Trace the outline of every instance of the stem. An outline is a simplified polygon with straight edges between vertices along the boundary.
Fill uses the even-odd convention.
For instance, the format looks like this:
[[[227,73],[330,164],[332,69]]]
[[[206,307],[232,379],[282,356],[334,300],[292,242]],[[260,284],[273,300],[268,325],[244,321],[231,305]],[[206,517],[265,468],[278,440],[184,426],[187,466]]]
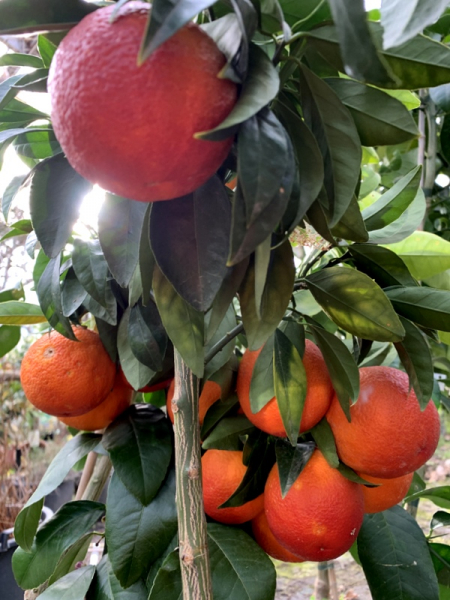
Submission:
[[[205,357],[205,365],[224,348],[229,342],[240,334],[244,329],[243,323],[239,323],[241,324],[236,325],[233,329],[222,338],[213,346]]]
[[[97,458],[97,453],[93,452],[90,452],[87,457],[82,473],[80,481],[75,498],[75,500],[81,500],[88,484],[92,476]]]
[[[98,500],[109,477],[112,466],[109,456],[100,455],[97,460],[91,477],[82,496],[82,500],[89,500],[96,501]]]
[[[191,372],[175,348],[174,356],[175,370],[175,390],[172,402],[174,418],[176,481],[176,496],[178,521],[179,550],[183,590],[183,600],[212,600],[212,588],[207,541],[206,520],[203,505],[201,470],[201,451],[200,428],[198,415],[199,401],[199,385],[197,377]]]

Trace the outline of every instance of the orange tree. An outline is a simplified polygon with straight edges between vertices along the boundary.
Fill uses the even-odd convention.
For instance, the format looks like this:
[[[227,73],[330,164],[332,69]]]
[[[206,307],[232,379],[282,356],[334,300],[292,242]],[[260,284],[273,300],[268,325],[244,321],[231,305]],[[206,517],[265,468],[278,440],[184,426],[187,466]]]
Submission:
[[[447,348],[441,341],[450,330],[450,293],[439,277],[450,267],[448,242],[420,229],[427,208],[421,185],[424,125],[415,91],[447,85],[450,80],[449,18],[446,1],[383,0],[381,11],[365,12],[363,0],[219,0],[155,0],[151,10],[137,3],[70,0],[1,0],[0,35],[38,34],[36,56],[9,53],[0,59],[0,65],[29,67],[28,74],[15,74],[0,85],[0,157],[10,145],[31,169],[25,177],[14,177],[3,195],[2,208],[5,220],[20,188],[29,188],[30,219],[10,223],[9,237],[27,233],[26,250],[35,258],[34,279],[39,305],[1,297],[1,344],[9,349],[18,341],[12,326],[46,321],[73,345],[73,326],[90,313],[107,352],[135,391],[175,377],[174,424],[152,402],[134,403],[101,433],[78,432],[58,455],[16,521],[13,567],[18,584],[47,600],[60,599],[67,591],[72,599],[196,599],[270,600],[275,594],[275,571],[269,558],[253,539],[250,525],[229,526],[205,517],[202,500],[201,451],[241,451],[246,470],[238,489],[223,503],[225,509],[242,506],[262,496],[269,471],[273,471],[265,548],[303,560],[288,517],[277,505],[303,502],[300,489],[307,484],[300,531],[314,547],[319,534],[326,544],[324,524],[315,520],[321,508],[328,514],[328,527],[335,523],[333,489],[341,489],[339,503],[353,525],[342,534],[339,521],[328,539],[346,537],[356,559],[362,563],[374,599],[436,600],[449,594],[450,547],[432,540],[450,517],[444,509],[434,515],[427,538],[410,514],[399,506],[363,516],[362,477],[343,462],[326,417],[299,433],[307,391],[306,342],[318,345],[340,407],[349,418],[351,403],[368,401],[366,392],[359,397],[359,367],[398,368],[410,377],[401,400],[430,412],[430,402],[446,403],[433,374],[438,370],[445,381],[448,370]],[[87,455],[100,457],[82,499],[66,504],[38,531],[43,498],[62,481],[71,467]],[[72,232],[80,202],[98,180],[108,189],[95,236],[86,241]],[[246,348],[260,351],[247,384],[251,413],[241,414],[235,392],[237,365]],[[284,429],[277,437],[261,430],[246,417],[263,409],[275,396]],[[75,567],[86,553],[95,525],[105,513],[105,552],[98,566]],[[17,98],[20,91],[46,92],[49,73],[56,121]],[[428,490],[416,474],[407,499],[430,498],[440,507],[449,506],[450,488]],[[198,393],[208,380],[219,384],[222,397],[209,408],[200,431]],[[111,33],[87,30],[75,44],[67,42],[81,19],[110,11],[102,23]],[[124,28],[124,12],[145,15],[138,39]],[[378,439],[384,454],[395,455],[399,439]],[[198,38],[186,42],[185,25],[195,19]],[[113,466],[106,506],[97,500]],[[211,107],[225,84],[229,102]],[[147,88],[151,73],[139,80],[152,63],[159,74]],[[114,60],[106,60],[102,50],[111,44],[115,47]],[[410,429],[407,436],[422,450],[423,440]],[[427,456],[435,448],[436,417]],[[218,91],[209,87],[220,68]],[[210,55],[214,68],[203,82]],[[356,512],[344,504],[354,495]],[[123,69],[121,47],[132,77]],[[145,193],[160,185],[157,197]],[[223,468],[212,472],[220,480]]]

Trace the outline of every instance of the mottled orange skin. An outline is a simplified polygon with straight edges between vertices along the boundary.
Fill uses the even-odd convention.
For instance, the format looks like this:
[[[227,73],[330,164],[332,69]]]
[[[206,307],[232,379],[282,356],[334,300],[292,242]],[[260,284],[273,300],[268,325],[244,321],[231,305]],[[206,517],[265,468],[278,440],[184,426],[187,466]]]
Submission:
[[[270,529],[264,511],[262,511],[251,521],[253,534],[256,541],[263,550],[271,557],[281,561],[295,563],[304,562],[304,559],[288,550],[279,542]]]
[[[227,61],[211,38],[193,23],[189,23],[164,43],[141,65],[137,66],[137,58],[150,8],[149,3],[131,2],[121,8],[114,21],[110,22],[114,6],[102,8],[86,16],[62,41],[51,64],[48,85],[51,102],[52,125],[70,164],[87,179],[118,195],[145,202],[170,199],[192,192],[212,176],[227,156],[233,141],[232,137],[216,142],[195,139],[194,134],[218,126],[231,111],[237,99],[237,84],[217,76]]]
[[[226,524],[241,524],[254,518],[258,513],[262,511],[264,502],[262,494],[256,498],[238,507],[219,508],[236,490],[240,484],[248,468],[242,463],[243,451],[230,451],[210,449],[206,451],[201,460],[202,464],[202,474],[204,509],[206,514],[217,521]]]
[[[306,340],[303,362],[305,368],[307,380],[307,392],[300,427],[299,433],[309,430],[320,421],[328,410],[334,392],[324,359],[318,347],[311,340]],[[281,417],[276,398],[272,398],[258,413],[252,413],[250,402],[250,387],[253,370],[257,359],[262,349],[254,351],[246,350],[240,363],[237,381],[237,393],[240,404],[246,416],[256,427],[269,434],[281,437],[287,436]]]
[[[264,493],[264,508],[268,524],[276,539],[290,551],[302,557],[306,560],[319,561],[333,560],[348,550],[356,539],[364,518],[364,504],[361,486],[348,480],[340,474],[338,470],[330,467],[320,451],[316,450],[283,500],[281,493],[278,466],[274,465],[267,480]]]
[[[60,417],[78,416],[93,409],[101,403],[112,390],[116,373],[116,369],[104,347],[98,334],[82,327],[74,327],[73,330],[78,341],[72,341],[53,330],[32,344],[23,358],[21,368],[21,382],[27,399],[37,408],[48,414]]]
[[[221,395],[221,388],[216,382],[207,380],[205,383],[199,398],[199,419],[200,425],[202,425],[207,411],[214,403],[220,399]],[[173,394],[174,396],[175,383],[172,379],[167,395],[166,403],[167,413],[172,423],[174,423],[174,418],[172,404]]]
[[[326,417],[333,431],[339,456],[342,461],[355,470],[374,477],[387,478],[395,478],[413,472],[421,466],[433,455],[438,443],[440,431],[439,413],[431,400],[422,412],[413,389],[409,390],[409,380],[407,374],[397,369],[383,366],[360,368],[360,392],[358,400],[350,409],[351,423],[348,422],[335,395]]]
[[[397,478],[385,479],[376,477],[372,477],[362,473],[358,473],[363,479],[371,483],[379,484],[378,487],[372,487],[362,486],[364,501],[364,509],[366,513],[378,513],[393,507],[404,499],[410,487],[414,473],[410,473]]]
[[[102,429],[106,427],[120,415],[131,403],[133,392],[123,381],[119,373],[115,378],[114,386],[112,390],[101,404],[92,410],[79,416],[71,417],[60,417],[60,420],[67,425],[76,429],[86,431],[94,431]]]

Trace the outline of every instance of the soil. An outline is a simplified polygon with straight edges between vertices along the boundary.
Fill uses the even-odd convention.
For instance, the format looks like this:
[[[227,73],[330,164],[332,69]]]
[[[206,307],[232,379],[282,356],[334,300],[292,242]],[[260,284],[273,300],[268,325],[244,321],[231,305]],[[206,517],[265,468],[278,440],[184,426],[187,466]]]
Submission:
[[[311,562],[292,564],[274,561],[277,572],[277,588],[275,600],[323,600],[322,594],[315,598],[314,589],[318,571],[318,564]],[[363,570],[354,560],[349,552],[328,564],[334,570],[339,600],[372,600]],[[450,414],[441,414],[442,428],[441,439],[436,453],[426,466],[424,477],[428,487],[435,487],[445,485],[450,485]],[[417,521],[427,535],[428,534],[430,521],[433,515],[439,508],[426,499],[419,502]],[[436,541],[450,543],[450,529],[447,533],[443,530],[443,536]]]

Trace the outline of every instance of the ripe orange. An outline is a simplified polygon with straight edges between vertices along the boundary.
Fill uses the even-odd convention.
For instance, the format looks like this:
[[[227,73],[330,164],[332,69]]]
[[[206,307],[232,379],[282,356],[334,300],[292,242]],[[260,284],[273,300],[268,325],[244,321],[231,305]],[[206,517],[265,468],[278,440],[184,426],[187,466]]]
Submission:
[[[264,493],[264,508],[269,526],[276,539],[289,550],[307,560],[322,561],[334,559],[348,550],[356,539],[364,517],[364,509],[363,494],[360,485],[350,481],[340,474],[338,470],[330,467],[320,451],[315,450],[307,464],[283,499],[281,493],[278,465],[274,465],[267,480]]]
[[[193,134],[215,127],[229,114],[237,99],[237,85],[231,81],[217,77],[227,60],[209,36],[195,24],[189,23],[163,44],[141,65],[136,62],[150,7],[149,3],[132,1],[120,8],[118,16],[111,22],[114,5],[100,9],[86,16],[62,41],[51,64],[48,86],[51,100],[52,123],[57,137],[71,165],[87,179],[118,195],[146,202],[170,199],[192,192],[212,176],[227,156],[233,141],[233,137],[217,142],[195,139]]]
[[[300,433],[310,429],[320,421],[328,409],[334,392],[322,354],[319,349],[313,342],[306,340],[305,351],[303,359],[307,380],[307,393],[300,428]],[[237,393],[240,404],[246,416],[256,427],[269,434],[281,437],[287,436],[275,396],[258,412],[253,414],[250,403],[250,388],[253,371],[256,361],[262,349],[254,351],[246,350],[240,363],[237,381]]]
[[[133,396],[133,391],[123,381],[119,373],[115,380],[113,389],[107,396],[103,402],[90,411],[78,416],[72,417],[60,417],[60,421],[73,428],[85,431],[94,431],[105,428],[129,406]]]
[[[369,482],[379,484],[379,487],[369,487],[362,485],[364,500],[364,509],[366,513],[374,513],[381,512],[390,508],[401,502],[406,495],[413,479],[414,473],[410,473],[397,478],[385,479],[373,477],[365,474],[359,473],[362,478]]]
[[[208,380],[205,383],[199,398],[199,419],[200,425],[202,425],[207,411],[221,396],[221,388],[216,382]],[[172,379],[167,395],[166,405],[167,407],[167,413],[172,423],[174,422],[174,418],[172,404],[173,394],[174,396],[175,383]]]
[[[93,409],[103,401],[113,388],[116,369],[104,347],[98,334],[82,327],[72,328],[79,342],[72,341],[53,330],[32,344],[23,358],[21,368],[21,382],[27,399],[37,408],[49,414],[60,417],[77,416]]]
[[[440,429],[439,415],[433,402],[429,402],[425,410],[421,411],[418,401],[413,389],[409,390],[409,380],[407,374],[397,369],[383,366],[360,368],[360,394],[358,400],[350,409],[351,423],[348,422],[336,396],[333,400],[326,417],[333,431],[339,456],[343,462],[355,470],[374,477],[395,478],[413,472],[427,461],[433,454],[438,444]]]
[[[248,468],[242,463],[243,451],[230,451],[210,449],[202,457],[202,473],[204,508],[206,514],[217,521],[227,524],[240,524],[252,519],[263,510],[263,494],[239,507],[219,508],[236,490],[240,484]]]
[[[262,511],[251,521],[253,534],[257,543],[271,557],[281,561],[296,563],[304,562],[304,559],[294,554],[288,550],[279,542],[270,529],[264,511]]]

